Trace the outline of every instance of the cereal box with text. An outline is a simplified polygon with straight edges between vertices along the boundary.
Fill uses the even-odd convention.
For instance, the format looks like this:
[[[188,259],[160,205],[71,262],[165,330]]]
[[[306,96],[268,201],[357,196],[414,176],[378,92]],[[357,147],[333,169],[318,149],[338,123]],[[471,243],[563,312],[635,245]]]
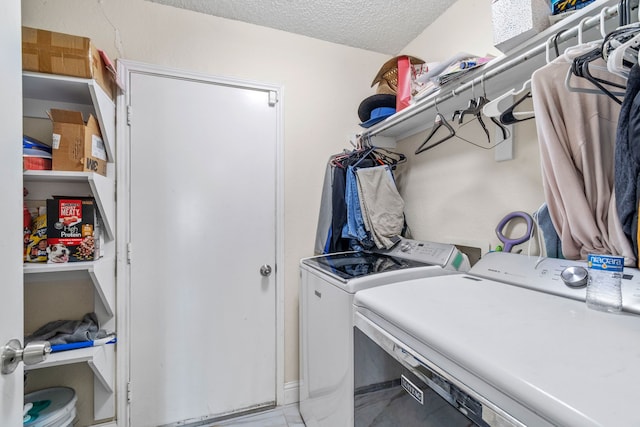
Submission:
[[[48,257],[47,263],[60,263],[84,261],[93,261],[95,254],[95,240],[94,231],[96,223],[94,200],[89,198],[75,198],[58,197],[47,200],[47,237],[48,245],[47,249]]]

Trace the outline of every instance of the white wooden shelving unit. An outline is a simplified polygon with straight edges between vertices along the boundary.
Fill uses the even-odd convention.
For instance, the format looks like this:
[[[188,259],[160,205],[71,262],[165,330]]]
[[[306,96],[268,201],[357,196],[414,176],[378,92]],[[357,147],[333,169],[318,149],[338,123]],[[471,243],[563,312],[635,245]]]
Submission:
[[[48,118],[47,112],[52,108],[81,111],[86,118],[90,114],[94,115],[99,123],[109,162],[106,177],[92,172],[38,171],[24,171],[23,182],[29,185],[30,199],[43,200],[55,195],[90,196],[95,199],[106,244],[101,249],[102,255],[97,261],[60,264],[24,264],[24,282],[26,287],[33,283],[54,282],[76,279],[85,279],[94,286],[94,309],[101,326],[108,322],[114,323],[116,314],[115,303],[116,298],[115,225],[116,202],[115,193],[115,168],[113,164],[115,157],[115,103],[94,80],[47,74],[23,72],[23,116],[31,118]],[[53,353],[42,363],[25,367],[26,370],[38,370],[56,366],[80,363],[87,363],[94,374],[94,420],[101,420],[115,417],[116,390],[115,385],[115,345],[108,345],[85,348]]]

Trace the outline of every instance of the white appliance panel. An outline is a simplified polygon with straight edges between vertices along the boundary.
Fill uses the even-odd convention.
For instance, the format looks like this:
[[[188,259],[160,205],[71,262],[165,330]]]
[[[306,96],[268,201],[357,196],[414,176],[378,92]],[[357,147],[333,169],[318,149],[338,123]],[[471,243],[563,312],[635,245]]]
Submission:
[[[528,256],[504,252],[493,252],[485,255],[469,272],[473,275],[531,289],[581,301],[585,301],[586,295],[586,288],[571,288],[564,283],[561,277],[562,271],[569,267],[576,266],[587,269],[587,262],[552,258],[543,258],[535,256]],[[640,270],[633,268],[624,268],[622,282],[623,310],[633,313],[640,314]]]
[[[352,312],[354,294],[361,290],[417,278],[453,274],[459,269],[465,271],[469,268],[468,260],[452,245],[416,241],[404,239],[401,243],[411,243],[403,252],[397,245],[398,253],[393,254],[397,262],[402,262],[403,254],[408,253],[416,262],[398,269],[385,269],[381,272],[372,272],[368,266],[364,269],[370,273],[347,280],[335,275],[330,263],[308,262],[313,259],[328,257],[322,256],[301,260],[300,266],[301,276],[299,297],[300,309],[300,410],[306,425],[311,426],[345,427],[353,425],[354,386],[353,351],[354,346]],[[358,270],[359,259],[356,253],[353,260],[354,270]],[[385,255],[372,254],[373,263],[376,259],[386,259]],[[341,255],[337,254],[336,260],[344,261]],[[425,251],[425,247],[434,248]]]
[[[588,309],[586,303],[463,274],[450,276],[422,279],[361,291],[355,297],[356,316],[363,316],[414,350],[417,354],[434,362],[449,375],[459,379],[525,425],[537,425],[542,422],[558,425],[640,425],[640,413],[632,409],[640,398],[640,362],[640,316],[604,313]]]

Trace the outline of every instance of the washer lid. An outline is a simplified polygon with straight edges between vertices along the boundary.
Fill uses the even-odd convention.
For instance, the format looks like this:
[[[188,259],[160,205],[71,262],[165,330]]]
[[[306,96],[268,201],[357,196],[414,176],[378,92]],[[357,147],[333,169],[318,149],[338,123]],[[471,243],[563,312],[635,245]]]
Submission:
[[[77,398],[74,389],[67,387],[55,387],[41,390],[27,394],[24,399],[25,404],[31,403],[33,405],[25,415],[23,425],[25,427],[43,427],[58,426],[58,423],[66,418],[69,412],[73,411]]]
[[[348,280],[375,274],[401,270],[411,268],[428,266],[431,264],[396,257],[384,254],[365,252],[344,252],[340,253],[333,253],[305,259],[301,261],[307,265],[339,279],[344,282]]]

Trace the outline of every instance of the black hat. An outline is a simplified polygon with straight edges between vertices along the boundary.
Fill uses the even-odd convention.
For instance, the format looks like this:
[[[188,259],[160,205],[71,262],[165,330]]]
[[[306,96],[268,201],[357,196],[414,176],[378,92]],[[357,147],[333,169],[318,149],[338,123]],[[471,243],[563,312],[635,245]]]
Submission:
[[[396,103],[396,96],[387,94],[377,94],[365,98],[361,103],[358,109],[358,115],[362,123],[360,125],[364,127],[369,127],[378,122],[395,113]]]

